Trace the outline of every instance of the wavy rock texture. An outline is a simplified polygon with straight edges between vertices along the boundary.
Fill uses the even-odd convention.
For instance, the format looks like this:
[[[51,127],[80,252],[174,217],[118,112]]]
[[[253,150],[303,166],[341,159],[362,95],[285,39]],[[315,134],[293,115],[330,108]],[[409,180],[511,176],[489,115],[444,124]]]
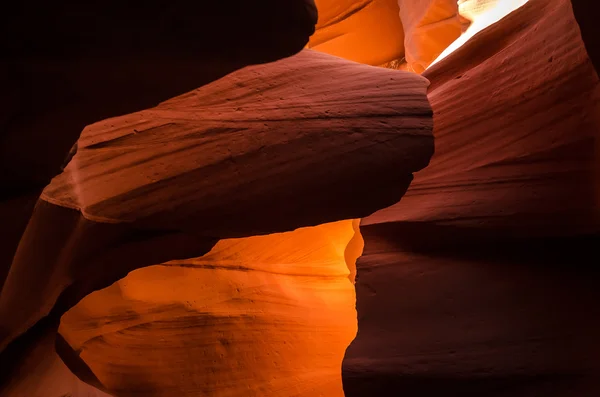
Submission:
[[[426,166],[433,151],[431,110],[425,95],[428,82],[420,76],[361,65],[312,51],[269,64],[246,68],[151,110],[101,122],[84,130],[75,155],[65,170],[44,191],[18,249],[0,299],[0,326],[3,347],[22,334],[13,344],[23,344],[23,333],[49,312],[51,320],[45,332],[53,333],[59,317],[91,292],[107,287],[133,270],[171,260],[198,257],[210,251],[217,239],[279,232],[344,219],[361,217],[399,200],[412,179],[412,173]],[[285,365],[275,374],[272,364],[258,365],[248,378],[263,380],[253,393],[268,389],[313,395],[324,374],[339,368],[342,353],[352,336],[353,319],[346,335],[327,343],[331,351],[310,350],[310,312],[297,311],[286,315],[272,303],[269,309],[283,322],[296,323],[308,338],[288,352],[298,352],[298,362],[288,364],[296,370],[309,362],[317,366],[305,375],[318,380],[303,386],[301,380],[285,379]],[[119,393],[147,393],[154,366],[140,367],[139,360],[123,364],[123,371],[139,371],[129,381],[116,379],[106,363],[116,357],[91,355],[89,367],[81,357],[59,340],[59,351],[67,363],[82,379]],[[241,313],[246,309],[251,317],[263,308],[231,305],[206,307],[216,314],[212,321],[197,305],[189,316],[192,325],[205,320],[217,327],[225,309],[239,310],[234,328],[251,321]],[[222,387],[235,395],[248,395],[233,386],[225,387],[223,382],[233,382],[216,375],[211,380],[190,378],[189,382],[156,384],[181,393],[198,392],[198,387]],[[303,278],[289,281],[302,297],[321,310],[325,286],[310,286],[302,292]],[[237,270],[225,272],[242,289],[256,289],[265,280],[277,285],[277,279],[249,275],[236,280]],[[191,307],[175,308],[186,296],[174,296],[157,303],[158,309],[176,317]],[[244,341],[253,345],[252,354],[262,353],[265,349],[258,338],[263,315]],[[330,316],[332,335],[339,334],[348,317],[337,320]],[[240,265],[253,263],[255,253],[236,252]],[[333,376],[322,392],[341,393],[341,387]],[[95,353],[97,340],[74,340]],[[157,353],[173,363],[181,349],[169,356],[167,348]],[[252,370],[250,357],[233,376]],[[187,273],[197,284],[196,274],[207,274],[206,268]],[[220,269],[207,273],[226,284]],[[336,283],[352,287],[344,274]],[[174,266],[173,277],[181,279],[181,267]],[[126,360],[130,350],[115,344]],[[328,245],[319,231],[315,243]],[[189,344],[203,342],[186,333]],[[291,300],[283,291],[273,299]],[[125,310],[132,302],[125,302],[114,310]],[[93,319],[107,312],[89,312]],[[106,337],[122,342],[118,333]],[[327,321],[326,314],[318,314],[319,321]],[[139,306],[147,310],[156,301]],[[354,186],[369,186],[367,190],[356,190]],[[232,292],[225,284],[220,293]],[[265,295],[277,294],[265,287]],[[14,356],[4,354],[5,363]],[[302,312],[306,317],[293,319]]]
[[[410,180],[410,173],[425,166],[432,151],[431,116],[425,93],[427,80],[413,74],[399,73],[350,62],[312,51],[305,51],[297,56],[264,66],[250,67],[181,97],[168,101],[158,108],[87,129],[78,141],[78,151],[68,167],[44,191],[41,199],[60,206],[80,210],[86,219],[112,223],[127,222],[160,228],[196,231],[201,221],[203,236],[236,237],[286,230],[293,226],[319,224],[324,216],[315,209],[329,205],[326,217],[332,220],[344,219],[359,213],[367,214],[400,198],[406,187],[391,190],[387,182],[398,177]],[[369,185],[369,193],[348,199],[356,183]],[[393,177],[380,174],[394,169]],[[282,174],[296,177],[282,179]]]
[[[362,220],[361,229],[365,242],[364,254],[357,263],[357,288],[358,334],[345,356],[343,374],[346,396],[389,395],[420,396],[592,396],[600,393],[597,336],[600,331],[597,279],[597,250],[600,215],[598,188],[600,112],[598,76],[587,56],[569,1],[534,0],[476,36],[471,41],[424,74],[431,82],[429,97],[434,109],[436,152],[429,166],[417,175],[402,202]]]
[[[85,126],[106,118],[142,110],[208,83],[246,65],[272,61],[295,54],[305,46],[316,22],[316,12],[313,0],[293,0],[282,2],[277,0],[200,2],[171,1],[160,3],[119,2],[110,0],[95,4],[85,2],[63,6],[35,0],[26,4],[19,3],[3,16],[0,28],[0,50],[2,57],[0,64],[0,213],[3,217],[0,238],[0,289],[3,284],[19,240],[25,229],[37,197],[54,176],[61,172],[60,167]],[[12,214],[9,221],[4,222],[6,214]]]
[[[316,50],[358,62],[373,65],[384,65],[392,68],[422,71],[453,41],[458,38],[464,27],[464,21],[459,17],[456,0],[429,0],[425,1],[403,0],[363,0],[359,1],[341,0],[317,0],[316,4],[319,12],[319,17],[315,33],[310,39],[308,47]]]
[[[352,243],[350,251],[346,249],[358,227],[358,221],[343,221],[281,234],[220,241],[208,254],[200,258],[171,262],[134,271],[118,282],[85,298],[62,318],[60,334],[97,377],[97,385],[117,396],[135,396],[150,393],[155,396],[343,396],[340,366],[345,350],[355,335],[356,327],[354,290],[345,256],[352,267],[361,250],[360,240]]]

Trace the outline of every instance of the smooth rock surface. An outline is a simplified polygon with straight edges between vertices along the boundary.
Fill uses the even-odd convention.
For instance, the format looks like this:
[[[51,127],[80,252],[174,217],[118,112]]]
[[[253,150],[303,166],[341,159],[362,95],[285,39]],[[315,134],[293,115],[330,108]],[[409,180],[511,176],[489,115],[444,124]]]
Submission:
[[[347,263],[352,267],[362,248],[357,221],[342,221],[280,234],[239,239],[222,240],[207,254],[200,258],[170,262],[137,270],[109,287],[89,295],[62,317],[60,332],[72,349],[97,378],[96,385],[118,397],[135,396],[148,392],[155,396],[343,396],[340,365],[346,348],[357,333],[354,288]],[[73,366],[74,373],[80,373],[81,367]]]
[[[599,291],[597,287],[600,214],[598,188],[600,117],[599,79],[585,50],[569,1],[533,0],[482,32],[424,74],[431,82],[429,96],[434,112],[436,152],[427,168],[416,174],[414,181],[401,202],[362,220],[361,232],[365,241],[364,255],[357,262],[357,287],[358,335],[347,351],[343,365],[345,397],[364,396],[550,396],[554,397],[593,396],[600,394],[597,336],[600,332]]]
[[[311,36],[308,47],[312,49],[362,63],[406,70],[421,72],[452,42],[459,37],[468,22],[459,16],[456,0],[428,0],[424,1],[404,0],[363,0],[359,1],[341,0],[317,0],[316,4],[319,12],[319,17],[315,34]]]
[[[404,54],[404,32],[400,18],[397,0],[315,0],[319,15],[315,33],[310,39],[308,47],[318,51],[327,53],[357,62],[373,65],[379,65],[402,58]]]

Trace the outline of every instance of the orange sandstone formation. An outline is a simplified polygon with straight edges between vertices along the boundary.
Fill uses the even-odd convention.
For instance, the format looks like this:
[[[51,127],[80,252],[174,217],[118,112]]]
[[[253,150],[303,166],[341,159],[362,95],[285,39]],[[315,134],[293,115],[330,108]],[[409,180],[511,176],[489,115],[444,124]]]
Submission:
[[[431,111],[425,95],[428,81],[414,74],[366,66],[307,50],[296,56],[273,63],[246,68],[150,110],[104,121],[86,129],[78,141],[77,151],[64,171],[45,189],[21,241],[0,298],[1,347],[18,344],[44,315],[49,317],[46,333],[55,332],[58,318],[92,292],[109,286],[106,295],[113,296],[115,291],[140,291],[156,273],[165,285],[184,285],[173,296],[138,304],[127,299],[94,309],[85,305],[78,316],[65,316],[64,340],[59,338],[59,354],[80,378],[119,396],[140,393],[156,387],[155,393],[198,393],[204,386],[238,394],[249,387],[256,396],[265,390],[288,390],[289,395],[312,395],[321,388],[340,395],[339,373],[342,354],[354,334],[353,298],[347,265],[339,261],[354,229],[348,220],[342,230],[328,228],[331,238],[318,229],[311,233],[317,246],[338,242],[336,267],[320,276],[318,272],[294,276],[260,276],[284,260],[293,274],[294,261],[266,249],[281,244],[287,237],[242,241],[226,252],[218,243],[208,257],[231,266],[231,271],[201,268],[182,273],[181,266],[167,266],[129,275],[118,287],[110,286],[133,270],[171,260],[199,257],[209,251],[218,239],[282,232],[337,220],[362,217],[399,200],[413,177],[411,173],[424,167],[432,154]],[[240,316],[234,327],[248,326],[249,333],[241,339],[252,346],[245,354],[252,356],[230,372],[170,382],[175,373],[166,373],[162,382],[152,373],[157,367],[143,366],[131,356],[119,336],[101,327],[95,332],[106,332],[115,350],[111,354],[106,346],[79,333],[78,324],[114,311],[129,310],[167,311],[165,321],[192,310],[189,320],[196,325],[203,318],[216,328],[212,340],[217,341],[224,311],[233,310]],[[317,319],[332,335],[318,342],[330,351],[307,351],[316,338],[284,333],[280,341],[297,340],[289,350],[273,342],[270,350],[260,343],[258,330],[269,314],[302,330]],[[213,294],[230,294],[229,283],[273,296],[275,302],[288,301],[289,314],[274,304],[209,306],[207,298]],[[155,350],[154,360],[172,362],[183,359],[167,347]],[[255,359],[279,351],[285,364],[256,364]],[[207,340],[180,333],[182,346],[192,347]],[[224,284],[202,292],[192,288],[211,278]],[[129,384],[110,368],[118,361],[123,372],[133,371]],[[234,382],[237,377],[249,380],[238,389],[225,387],[223,382]],[[212,348],[193,347],[217,358],[220,348],[215,344]],[[201,373],[199,358],[190,357],[190,371]],[[249,276],[236,279],[239,269],[253,266]],[[275,285],[273,290],[258,288],[264,280]],[[341,293],[326,295],[326,283]],[[360,250],[355,247],[349,257],[357,257]],[[297,289],[293,296],[281,286]],[[304,386],[301,379],[314,379]],[[191,298],[199,302],[192,309]],[[326,383],[323,374],[332,375]],[[108,355],[97,354],[96,347]],[[149,294],[159,293],[157,286]]]
[[[315,34],[311,36],[308,47],[313,49],[358,62],[373,65],[380,65],[403,57],[404,51],[404,39],[403,28],[398,14],[399,10],[397,0],[315,0],[319,15]]]
[[[343,0],[317,0],[316,4],[319,11],[319,16],[315,34],[310,38],[309,48],[351,60],[372,65],[379,65],[421,72],[452,42],[459,37],[466,22],[459,16],[456,0],[427,0],[423,1],[405,0],[363,0],[359,1]]]
[[[346,348],[355,336],[356,326],[354,288],[345,259],[346,248],[354,235],[353,221],[343,221],[286,233],[221,241],[207,254],[200,258],[174,261],[137,270],[107,288],[90,294],[62,317],[60,332],[70,348],[97,377],[93,384],[117,396],[135,396],[147,390],[156,396],[343,396],[340,365]],[[73,366],[75,374],[82,368]]]
[[[0,128],[0,213],[2,217],[0,258],[0,334],[0,393],[3,397],[210,396],[422,396],[551,397],[594,396],[599,393],[597,271],[583,269],[582,263],[596,263],[599,219],[598,186],[599,81],[592,65],[598,54],[593,11],[583,2],[563,0],[536,0],[475,35],[471,34],[500,19],[499,9],[525,0],[463,0],[442,0],[316,1],[320,17],[308,47],[357,62],[426,73],[435,123],[436,152],[430,165],[418,174],[402,201],[368,217],[373,211],[397,202],[432,153],[430,108],[425,97],[426,80],[414,74],[373,68],[310,51],[273,63],[235,70],[293,55],[306,44],[317,20],[312,0],[187,4],[176,1],[164,7],[91,9],[83,3],[68,11],[39,4],[38,15],[21,8],[1,28],[0,44],[9,61],[0,63]],[[140,110],[202,85],[196,90],[140,112],[106,120],[87,127],[68,158],[69,164],[43,192],[24,234],[20,237],[41,189],[54,177],[82,126],[107,117]],[[470,30],[444,52],[466,27],[465,17],[473,22]],[[38,35],[34,27],[43,27],[48,34]]]

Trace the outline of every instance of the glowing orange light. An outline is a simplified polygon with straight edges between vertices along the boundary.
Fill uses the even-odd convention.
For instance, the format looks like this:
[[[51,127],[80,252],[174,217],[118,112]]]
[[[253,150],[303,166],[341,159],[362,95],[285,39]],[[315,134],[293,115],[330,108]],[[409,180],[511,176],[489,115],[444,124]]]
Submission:
[[[153,388],[162,392],[175,390],[179,396],[197,395],[197,384],[212,396],[251,395],[292,395],[343,397],[341,365],[345,350],[358,332],[354,285],[355,261],[362,252],[363,241],[358,230],[358,220],[348,220],[302,228],[291,232],[245,238],[221,240],[204,256],[187,260],[179,260],[136,270],[109,287],[89,295],[62,317],[60,332],[108,390],[132,390]],[[115,377],[115,365],[121,375]]]

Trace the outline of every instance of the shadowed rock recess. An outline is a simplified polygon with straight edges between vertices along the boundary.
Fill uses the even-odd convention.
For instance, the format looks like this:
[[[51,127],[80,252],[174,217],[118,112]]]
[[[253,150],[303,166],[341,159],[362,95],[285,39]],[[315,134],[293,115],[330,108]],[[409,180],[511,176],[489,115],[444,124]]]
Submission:
[[[600,321],[597,248],[600,241],[600,82],[598,76],[598,12],[584,1],[572,0],[320,0],[124,3],[110,0],[97,4],[60,4],[37,1],[17,5],[0,23],[0,396],[5,397],[263,397],[479,396],[492,397],[594,397],[600,394]]]

